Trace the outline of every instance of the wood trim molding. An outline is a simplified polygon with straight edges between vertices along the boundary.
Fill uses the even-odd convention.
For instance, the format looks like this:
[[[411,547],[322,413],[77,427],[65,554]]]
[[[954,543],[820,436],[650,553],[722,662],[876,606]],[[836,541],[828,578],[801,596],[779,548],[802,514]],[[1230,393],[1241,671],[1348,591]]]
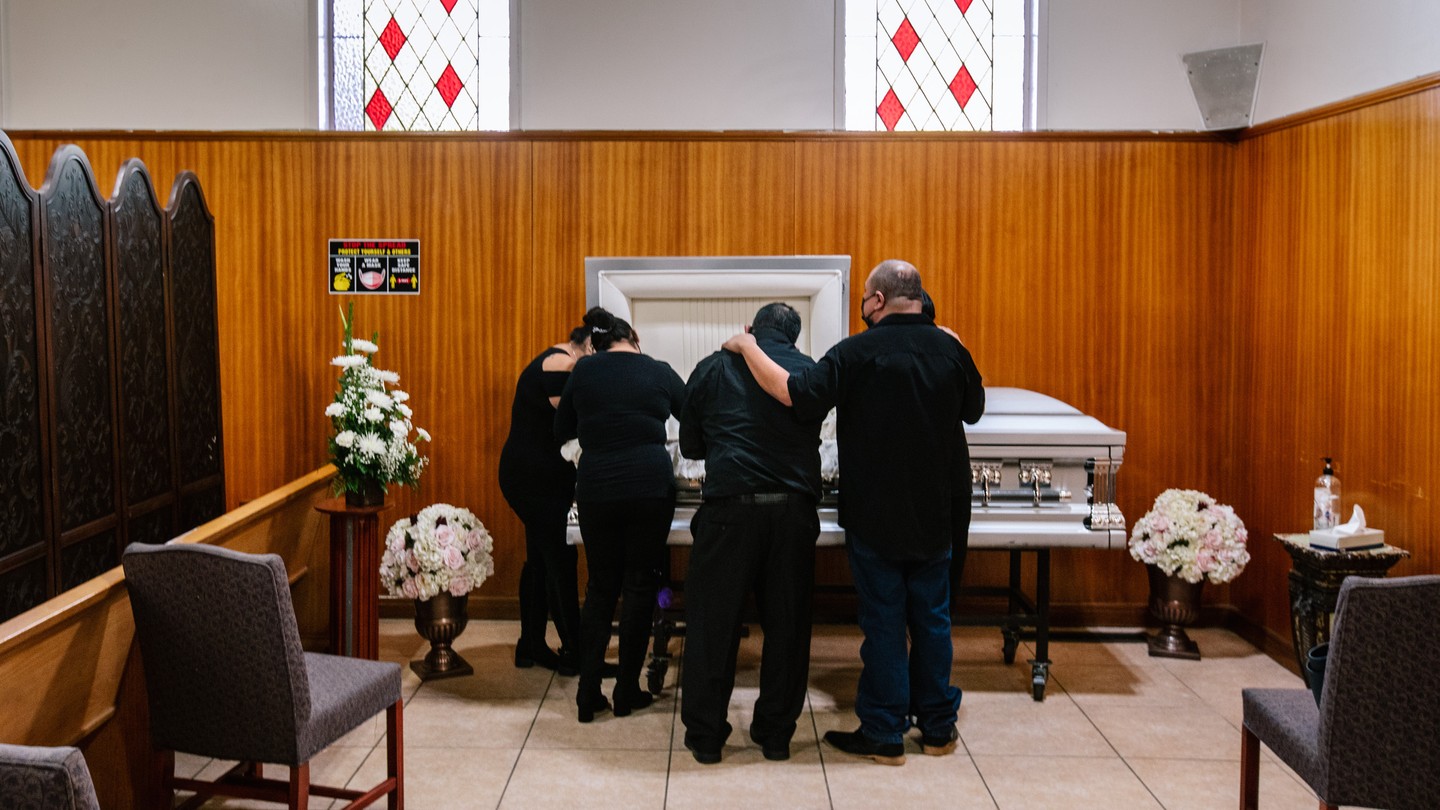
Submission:
[[[1238,140],[1246,140],[1388,102],[1427,91],[1440,86],[1440,72],[1419,76],[1411,80],[1272,120],[1241,130]]]
[[[533,143],[562,142],[776,142],[787,143],[940,142],[1211,142],[1220,143],[1234,141],[1234,134],[1199,131],[1090,130],[1007,132],[897,132],[815,131],[798,132],[747,130],[723,131],[598,131],[576,130],[485,132],[407,132],[265,131],[8,130],[11,137],[26,140],[44,140],[210,142],[279,142],[402,143],[425,142]]]

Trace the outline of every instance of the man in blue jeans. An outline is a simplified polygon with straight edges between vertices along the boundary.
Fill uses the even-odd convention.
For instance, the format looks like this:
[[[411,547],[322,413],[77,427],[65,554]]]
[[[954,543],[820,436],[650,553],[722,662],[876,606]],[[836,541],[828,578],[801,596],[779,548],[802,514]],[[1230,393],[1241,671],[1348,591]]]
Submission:
[[[950,754],[955,749],[957,712],[961,694],[949,679],[953,656],[949,612],[953,487],[969,479],[954,473],[970,466],[962,422],[974,424],[983,413],[984,395],[980,375],[966,347],[920,312],[922,293],[919,272],[905,261],[887,260],[874,268],[865,282],[860,314],[872,329],[839,342],[812,368],[792,374],[768,358],[749,335],[735,335],[724,347],[743,356],[755,379],[777,400],[793,406],[801,418],[813,418],[837,407],[837,437],[843,484],[840,491],[840,521],[845,530],[863,640],[855,709],[861,725],[855,732],[827,731],[825,741],[844,752],[896,766],[905,763],[904,737],[912,711],[921,732],[921,750],[930,755]]]

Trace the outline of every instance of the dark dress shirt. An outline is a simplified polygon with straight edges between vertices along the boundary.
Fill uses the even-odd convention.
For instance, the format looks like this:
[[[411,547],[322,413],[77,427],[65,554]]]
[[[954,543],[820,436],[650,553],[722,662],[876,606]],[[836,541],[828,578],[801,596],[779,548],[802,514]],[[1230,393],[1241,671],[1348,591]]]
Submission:
[[[675,494],[673,465],[666,447],[665,422],[670,415],[680,416],[685,384],[668,364],[639,353],[607,350],[581,359],[576,363],[561,396],[554,420],[555,437],[562,442],[578,437],[583,450],[577,474],[576,497],[577,501],[607,501],[666,497]]]
[[[803,419],[796,411],[777,402],[758,385],[741,355],[719,350],[698,363],[687,382],[685,407],[680,418],[680,450],[685,457],[706,460],[706,475],[702,491],[707,499],[744,494],[796,492],[820,499],[819,428],[824,416]],[[814,361],[797,349],[780,331],[762,327],[753,331],[758,345],[770,358],[794,375],[815,366]]]
[[[979,373],[967,349],[921,314],[890,314],[867,331],[838,342],[812,369],[789,376],[789,393],[800,418],[822,418],[831,407],[837,407],[837,437],[840,473],[840,523],[866,543],[881,557],[898,560],[933,559],[952,545],[952,496],[962,480],[968,484],[969,450],[961,423],[976,423],[984,411],[984,393]]]

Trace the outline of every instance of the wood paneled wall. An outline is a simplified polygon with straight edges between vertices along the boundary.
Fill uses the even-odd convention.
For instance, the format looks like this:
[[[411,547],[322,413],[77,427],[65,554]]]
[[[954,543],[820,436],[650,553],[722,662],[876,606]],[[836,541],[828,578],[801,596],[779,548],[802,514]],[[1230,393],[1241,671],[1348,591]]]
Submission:
[[[1309,529],[1310,491],[1326,456],[1335,456],[1346,518],[1358,502],[1372,525],[1386,530],[1388,542],[1410,550],[1412,557],[1391,571],[1392,577],[1440,571],[1436,499],[1440,468],[1440,375],[1436,369],[1440,330],[1440,93],[1431,77],[1402,90],[1259,130],[1239,143],[1236,165],[1235,260],[1217,339],[1227,342],[1229,361],[1214,382],[1225,394],[1223,475],[1236,493],[1235,506],[1251,528],[1253,563],[1230,591],[1240,613],[1289,645],[1288,556],[1270,538],[1273,533]]]
[[[1242,503],[1244,482],[1221,472],[1230,432],[1219,416],[1229,404],[1220,345],[1233,331],[1224,319],[1236,271],[1231,237],[1236,146],[1204,136],[1135,136],[577,135],[383,137],[321,134],[144,135],[11,133],[28,174],[65,140],[80,142],[102,179],[137,155],[161,178],[189,168],[202,179],[216,228],[227,485],[231,508],[325,462],[326,406],[334,389],[341,298],[325,293],[326,240],[335,236],[421,238],[426,291],[418,297],[360,300],[356,328],[380,331],[379,365],[396,371],[412,395],[416,422],[435,436],[420,493],[401,495],[399,514],[437,500],[467,505],[497,537],[497,574],[476,596],[512,602],[524,549],[521,528],[500,496],[495,474],[516,374],[537,351],[565,335],[584,309],[583,258],[588,255],[648,255],[840,253],[853,256],[855,290],[874,263],[895,256],[917,264],[945,322],[964,336],[989,384],[1032,388],[1061,398],[1130,434],[1119,502],[1133,521],[1166,486],[1203,488],[1227,502]],[[1122,551],[1057,554],[1056,602],[1122,608],[1135,619],[1146,592],[1144,570]],[[1000,560],[980,556],[967,580],[998,578]],[[1227,602],[1225,589],[1210,589],[1209,601]]]

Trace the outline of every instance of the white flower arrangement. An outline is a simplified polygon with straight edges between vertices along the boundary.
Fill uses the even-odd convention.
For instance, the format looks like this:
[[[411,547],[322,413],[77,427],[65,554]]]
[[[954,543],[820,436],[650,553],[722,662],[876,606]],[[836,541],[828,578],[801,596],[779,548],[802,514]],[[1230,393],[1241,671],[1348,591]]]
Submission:
[[[388,531],[379,571],[381,581],[390,595],[426,601],[443,592],[459,597],[469,593],[494,572],[492,537],[475,515],[466,509],[446,504],[435,504],[422,509],[417,515],[397,521]]]
[[[377,337],[370,341],[353,338],[353,302],[341,318],[344,326],[343,354],[334,358],[330,364],[341,369],[338,390],[324,414],[332,420],[333,433],[328,441],[331,458],[339,472],[336,482],[336,492],[361,492],[367,483],[384,486],[393,483],[415,486],[428,461],[411,440],[412,431],[424,441],[429,441],[429,434],[411,424],[411,410],[402,404],[409,396],[402,391],[386,391],[386,385],[398,382],[399,375],[373,367],[370,356],[378,352]]]
[[[1229,506],[1220,505],[1206,493],[1193,490],[1170,489],[1161,493],[1148,513],[1135,524],[1129,543],[1130,556],[1141,562],[1155,565],[1168,575],[1178,577],[1192,583],[1200,582],[1202,578],[1217,584],[1229,582],[1239,575],[1250,558],[1246,546],[1248,535],[1243,523]]]

